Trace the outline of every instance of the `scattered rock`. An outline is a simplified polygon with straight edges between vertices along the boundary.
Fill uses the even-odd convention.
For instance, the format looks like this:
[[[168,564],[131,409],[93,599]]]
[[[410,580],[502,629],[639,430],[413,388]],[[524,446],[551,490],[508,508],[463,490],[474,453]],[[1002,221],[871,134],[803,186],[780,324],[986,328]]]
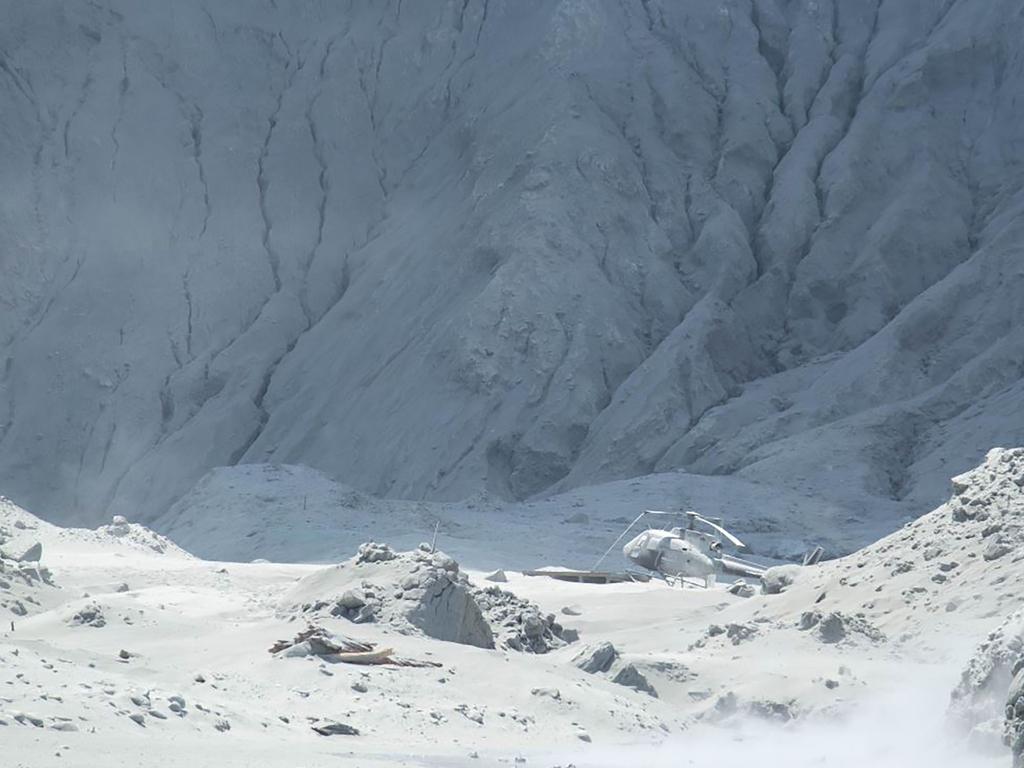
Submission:
[[[532,695],[544,698],[549,698],[556,701],[561,700],[561,692],[556,688],[534,688],[530,690]]]
[[[553,614],[542,614],[537,606],[495,585],[474,592],[474,597],[489,624],[495,633],[500,647],[516,651],[541,654],[562,647],[576,639],[575,633],[562,627]]]
[[[802,614],[798,626],[801,631],[816,629],[817,638],[824,644],[837,644],[849,639],[853,633],[861,635],[873,642],[881,642],[885,640],[884,634],[868,621],[858,616],[848,616],[839,612],[833,612],[823,615],[817,611],[810,611]]]
[[[111,535],[116,536],[127,536],[130,532],[130,527],[126,517],[119,515],[113,515],[110,525],[106,526],[106,532]]]
[[[837,613],[831,613],[818,623],[818,635],[823,643],[834,644],[839,642],[846,638],[847,635],[846,624],[841,615]]]
[[[1001,539],[996,539],[989,542],[983,553],[984,560],[991,561],[999,559],[1012,551],[1012,546],[1007,542]]]
[[[484,722],[484,714],[480,709],[464,704],[459,704],[453,709],[468,719],[482,725]]]
[[[504,571],[499,569],[482,577],[487,581],[497,583],[506,583],[508,580]]]
[[[753,597],[756,593],[755,588],[742,579],[738,579],[730,585],[728,589],[729,593],[739,597],[748,598]]]
[[[612,678],[612,682],[635,690],[649,695],[655,698],[659,697],[656,690],[647,679],[634,665],[630,663],[621,667]]]
[[[37,542],[33,544],[20,555],[15,558],[18,562],[39,562],[42,558],[42,542]]]
[[[355,561],[357,563],[374,563],[385,562],[393,560],[397,557],[396,553],[386,544],[381,544],[374,542],[368,542],[361,545],[358,549]]]
[[[780,594],[793,585],[800,575],[801,567],[797,565],[784,565],[782,566],[775,566],[767,569],[762,577],[762,592],[767,595]]]
[[[574,658],[573,663],[582,671],[592,674],[608,672],[618,657],[618,652],[610,642],[602,642],[582,649]]]
[[[731,641],[733,645],[737,645],[756,636],[758,632],[757,626],[752,624],[743,624],[731,623],[726,626],[726,637]]]
[[[746,705],[746,709],[752,715],[759,718],[781,722],[788,722],[794,719],[794,702],[781,702],[769,700],[755,700]]]
[[[336,605],[345,610],[352,610],[361,608],[366,605],[366,595],[362,590],[350,589],[344,592],[337,602]]]
[[[43,728],[45,724],[42,718],[29,713],[21,712],[14,712],[10,715],[15,721],[23,725],[28,724],[38,728]]]
[[[107,624],[103,612],[99,605],[94,603],[85,606],[73,615],[69,621],[72,625],[87,626],[98,628],[102,628]]]

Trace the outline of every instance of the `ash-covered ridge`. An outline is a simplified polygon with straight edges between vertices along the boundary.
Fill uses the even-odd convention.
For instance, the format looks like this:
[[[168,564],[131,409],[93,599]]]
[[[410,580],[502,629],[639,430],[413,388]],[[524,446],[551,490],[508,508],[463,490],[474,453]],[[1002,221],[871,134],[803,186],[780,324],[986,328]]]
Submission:
[[[2,1],[0,153],[0,307],[0,469],[7,493],[54,519],[154,519],[213,467],[244,462],[302,463],[375,495],[453,501],[484,490],[507,499],[675,469],[774,483],[875,509],[882,499],[918,513],[938,501],[945,478],[972,465],[990,445],[1019,443],[1022,405],[1022,109],[1022,0],[940,0],[647,2],[575,1],[324,4],[310,0],[61,3]]]

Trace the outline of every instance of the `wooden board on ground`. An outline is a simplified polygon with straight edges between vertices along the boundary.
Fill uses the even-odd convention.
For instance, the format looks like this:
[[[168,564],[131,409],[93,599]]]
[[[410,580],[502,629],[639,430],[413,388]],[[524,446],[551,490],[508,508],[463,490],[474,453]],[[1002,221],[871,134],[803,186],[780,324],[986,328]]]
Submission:
[[[527,576],[545,577],[557,580],[593,584],[607,584],[637,582],[646,582],[650,581],[650,576],[645,574],[622,572],[587,571],[569,570],[543,570],[531,570],[521,572]]]

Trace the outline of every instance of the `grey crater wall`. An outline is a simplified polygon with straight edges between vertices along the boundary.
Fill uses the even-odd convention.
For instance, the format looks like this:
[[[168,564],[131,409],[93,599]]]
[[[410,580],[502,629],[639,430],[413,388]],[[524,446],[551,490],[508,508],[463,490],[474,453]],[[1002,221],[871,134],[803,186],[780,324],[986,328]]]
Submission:
[[[945,478],[974,464],[992,444],[1019,443],[1024,426],[1024,231],[1024,14],[1022,0],[728,0],[712,3],[661,0],[255,1],[0,1],[0,473],[6,493],[49,518],[91,520],[117,512],[146,520],[163,511],[212,466],[244,462],[305,463],[371,493],[450,501],[482,490],[510,498],[677,468],[925,506],[945,495]]]

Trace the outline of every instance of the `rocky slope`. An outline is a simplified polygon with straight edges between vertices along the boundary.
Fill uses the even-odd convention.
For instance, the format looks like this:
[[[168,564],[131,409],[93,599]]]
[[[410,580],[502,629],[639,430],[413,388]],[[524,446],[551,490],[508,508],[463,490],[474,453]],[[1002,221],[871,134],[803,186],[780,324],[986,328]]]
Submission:
[[[674,469],[788,483],[801,492],[901,502],[916,512],[939,500],[946,477],[971,465],[991,445],[1019,442],[1022,407],[1024,261],[1021,257],[1024,1],[726,0],[720,3],[504,0],[326,3],[315,0],[35,3],[0,0],[0,154],[0,471],[7,492],[52,519],[150,518],[164,511],[211,467],[242,462],[304,463],[368,492],[414,499],[456,500],[481,490],[509,498]]]

